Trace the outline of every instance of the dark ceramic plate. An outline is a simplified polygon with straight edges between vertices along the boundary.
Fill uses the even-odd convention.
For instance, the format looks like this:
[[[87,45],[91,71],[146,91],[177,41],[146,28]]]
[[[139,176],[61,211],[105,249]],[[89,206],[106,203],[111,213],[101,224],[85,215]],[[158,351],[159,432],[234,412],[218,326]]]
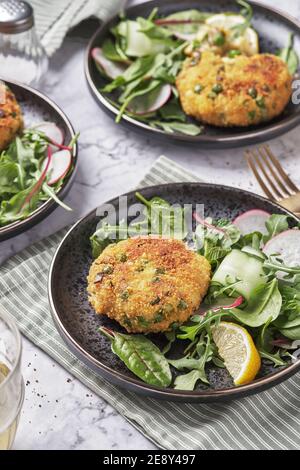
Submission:
[[[61,243],[55,255],[50,269],[48,290],[51,309],[54,321],[62,337],[76,356],[94,370],[111,382],[136,392],[156,398],[189,402],[205,402],[230,399],[259,392],[272,386],[288,378],[300,369],[300,362],[280,370],[264,365],[258,378],[252,384],[236,388],[226,371],[212,367],[208,371],[211,387],[200,383],[195,391],[189,392],[159,388],[147,385],[131,373],[117,357],[112,353],[109,341],[97,332],[99,326],[105,326],[122,331],[118,324],[104,316],[97,316],[89,304],[86,290],[87,284],[86,279],[92,260],[89,238],[94,231],[99,220],[95,210],[77,223],[69,232]],[[142,192],[145,197],[161,196],[172,203],[189,204],[205,204],[205,215],[219,218],[223,217],[232,218],[247,210],[255,208],[265,210],[271,213],[286,213],[281,207],[251,193],[229,187],[198,183],[177,183],[146,188]],[[165,341],[163,335],[152,335],[151,338],[161,347]],[[135,192],[127,193],[129,205],[136,202]],[[108,201],[118,209],[118,198]],[[178,341],[173,352],[175,357],[180,346]]]
[[[75,134],[74,130],[69,120],[59,107],[55,103],[38,91],[28,86],[14,82],[5,81],[15,95],[21,107],[24,118],[24,123],[25,127],[29,127],[40,122],[45,121],[55,122],[64,133],[65,137],[64,142],[67,146]],[[42,204],[27,218],[21,221],[17,221],[4,227],[0,227],[0,241],[6,240],[27,230],[35,225],[45,218],[57,207],[57,203],[50,199]],[[61,189],[57,194],[61,200],[65,198],[73,184],[77,167],[77,160],[78,146],[75,144],[73,154],[73,172],[65,179]]]
[[[198,136],[186,136],[179,133],[169,134],[162,130],[154,129],[146,124],[125,115],[121,122],[125,127],[139,131],[146,136],[150,136],[170,141],[180,141],[186,144],[196,144],[200,147],[207,148],[229,148],[252,144],[268,140],[287,132],[297,126],[300,121],[300,106],[290,103],[282,115],[271,122],[256,127],[228,129],[205,126],[205,132]],[[291,17],[272,8],[250,1],[254,8],[254,15],[253,24],[259,35],[262,52],[269,52],[274,53],[286,46],[290,32],[295,33],[295,48],[300,57],[300,23]],[[194,0],[155,0],[137,5],[127,9],[125,14],[130,18],[134,19],[139,16],[146,17],[157,6],[160,14],[165,15],[187,9],[194,8],[209,12],[239,11],[235,0],[204,0],[200,1]],[[92,38],[87,49],[85,61],[85,72],[89,87],[95,99],[104,111],[114,119],[118,113],[117,108],[109,102],[106,95],[99,91],[106,82],[97,69],[91,57],[91,51],[93,47],[100,46],[110,34],[110,29],[120,20],[117,16],[102,25]]]

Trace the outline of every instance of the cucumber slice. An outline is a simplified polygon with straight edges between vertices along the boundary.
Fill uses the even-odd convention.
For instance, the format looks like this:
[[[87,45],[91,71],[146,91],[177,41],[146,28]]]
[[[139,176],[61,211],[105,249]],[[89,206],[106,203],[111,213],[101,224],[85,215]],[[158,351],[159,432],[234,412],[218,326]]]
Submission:
[[[266,282],[266,277],[263,268],[263,261],[239,250],[232,250],[232,252],[228,254],[221,264],[212,278],[212,282],[215,282],[225,286],[231,283],[238,282],[235,288],[237,292],[243,296],[247,300],[249,300],[253,291],[259,286]]]
[[[159,40],[151,39],[146,35],[140,31],[140,25],[135,21],[127,20],[127,35],[126,33],[127,40],[127,45],[125,53],[127,56],[134,57],[144,57],[148,55],[152,55],[160,53],[165,51],[165,45]]]

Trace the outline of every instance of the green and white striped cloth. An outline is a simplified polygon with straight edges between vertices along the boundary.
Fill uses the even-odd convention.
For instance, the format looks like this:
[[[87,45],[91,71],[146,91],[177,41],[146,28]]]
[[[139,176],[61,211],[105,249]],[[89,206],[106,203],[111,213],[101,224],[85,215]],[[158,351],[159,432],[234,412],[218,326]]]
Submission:
[[[120,10],[125,6],[126,0],[52,0],[48,1],[42,0],[28,0],[34,9],[36,27],[38,35],[48,55],[51,56],[61,45],[68,30],[75,26],[85,19],[94,16],[102,20],[106,20],[115,13]]]
[[[193,405],[159,401],[143,397],[116,387],[100,377],[76,358],[69,350],[60,337],[53,324],[50,313],[47,296],[47,278],[49,266],[53,255],[66,230],[62,230],[46,239],[31,246],[9,260],[0,268],[0,308],[14,316],[23,334],[52,357],[94,392],[103,398],[145,435],[163,449],[203,450],[207,449],[244,450],[296,450],[300,448],[300,374],[271,390],[252,397],[226,403]],[[165,182],[198,181],[200,180],[163,156],[154,165],[141,183],[141,187]]]

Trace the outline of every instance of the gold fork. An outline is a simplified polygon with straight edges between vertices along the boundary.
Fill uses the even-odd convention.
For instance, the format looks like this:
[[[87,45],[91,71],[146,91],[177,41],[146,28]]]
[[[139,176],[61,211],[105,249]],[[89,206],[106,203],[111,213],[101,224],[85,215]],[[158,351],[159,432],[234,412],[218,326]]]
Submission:
[[[284,170],[278,160],[274,155],[268,145],[264,145],[255,150],[247,150],[245,154],[248,164],[254,175],[257,181],[269,199],[278,203],[285,208],[292,212],[297,216],[300,217],[300,190],[293,182]]]

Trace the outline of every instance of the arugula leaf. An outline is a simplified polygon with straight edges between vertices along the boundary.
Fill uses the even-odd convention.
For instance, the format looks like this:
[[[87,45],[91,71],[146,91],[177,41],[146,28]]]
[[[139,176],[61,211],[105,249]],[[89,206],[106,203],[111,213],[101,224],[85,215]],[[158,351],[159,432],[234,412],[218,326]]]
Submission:
[[[20,186],[17,184],[17,180],[19,173],[17,164],[12,162],[7,161],[7,162],[0,163],[0,194],[10,193],[12,194],[16,193],[20,190]]]
[[[253,9],[250,4],[243,0],[237,0],[238,6],[239,4],[242,8],[240,12],[241,15],[245,17],[245,22],[235,26],[231,29],[235,32],[234,37],[238,37],[243,35],[247,29],[247,28],[251,26],[251,24],[253,16]]]
[[[148,233],[161,235],[175,238],[184,239],[187,235],[187,230],[184,211],[181,207],[177,207],[172,208],[168,202],[158,197],[154,197],[150,201],[143,197],[141,193],[137,192],[136,195],[137,199],[144,204],[146,209],[145,214],[148,227]]]
[[[289,38],[288,45],[279,52],[278,56],[287,64],[290,74],[293,75],[297,72],[299,65],[299,58],[294,48],[294,34],[290,32]]]
[[[207,384],[209,384],[205,373],[203,373],[203,370],[195,369],[188,373],[180,376],[176,377],[174,384],[174,388],[178,390],[193,391],[195,388],[196,384],[199,380]]]
[[[203,333],[196,347],[196,350],[199,358],[197,359],[189,358],[187,357],[177,361],[168,361],[174,367],[180,370],[185,369],[193,369],[187,374],[181,375],[176,378],[174,384],[174,389],[187,390],[194,390],[196,384],[199,379],[205,384],[209,384],[206,374],[205,369],[206,364],[211,361],[213,354],[213,349],[211,345],[210,335]]]
[[[265,359],[268,361],[273,363],[275,367],[282,367],[287,365],[287,361],[283,360],[281,356],[283,355],[282,351],[278,350],[276,354],[274,354],[261,350],[259,350],[259,353],[263,359]]]
[[[45,159],[47,149],[49,144],[45,135],[33,128],[24,130],[22,135],[16,137],[6,150],[2,152],[0,158],[0,227],[16,221],[24,219],[30,215],[43,202],[51,198],[66,209],[71,210],[57,198],[56,192],[60,189],[63,180],[59,180],[54,186],[50,187],[45,183],[39,187],[35,187],[41,175],[41,166]],[[29,203],[24,206],[24,203],[30,195]],[[75,140],[69,146],[74,146]],[[37,190],[32,194],[34,187]]]

